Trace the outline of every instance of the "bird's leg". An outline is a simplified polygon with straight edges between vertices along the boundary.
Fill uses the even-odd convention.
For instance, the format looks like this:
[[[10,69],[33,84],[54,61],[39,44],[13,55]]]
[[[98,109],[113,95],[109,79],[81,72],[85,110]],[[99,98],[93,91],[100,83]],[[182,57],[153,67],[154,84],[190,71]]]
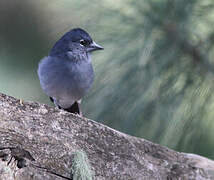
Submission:
[[[79,110],[79,114],[82,118],[83,117],[83,113],[82,113],[80,105],[81,103],[81,99],[78,101],[77,102]]]
[[[59,109],[62,109],[58,104],[56,100],[54,99],[56,98],[49,97],[51,101],[52,102],[53,102],[55,106]]]

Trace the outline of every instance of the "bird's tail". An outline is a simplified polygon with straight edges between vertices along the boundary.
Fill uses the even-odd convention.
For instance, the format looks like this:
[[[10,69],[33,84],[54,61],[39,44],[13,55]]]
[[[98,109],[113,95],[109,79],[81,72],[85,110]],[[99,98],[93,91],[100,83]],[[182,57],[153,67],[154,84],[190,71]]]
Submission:
[[[75,101],[69,108],[63,109],[68,112],[77,114],[81,115],[80,107],[78,102]]]
[[[70,107],[65,109],[59,106],[57,107],[60,109],[62,109],[68,112],[81,115],[82,117],[82,112],[81,112],[79,103],[75,101]],[[53,103],[54,101],[54,100],[51,96],[50,99]]]

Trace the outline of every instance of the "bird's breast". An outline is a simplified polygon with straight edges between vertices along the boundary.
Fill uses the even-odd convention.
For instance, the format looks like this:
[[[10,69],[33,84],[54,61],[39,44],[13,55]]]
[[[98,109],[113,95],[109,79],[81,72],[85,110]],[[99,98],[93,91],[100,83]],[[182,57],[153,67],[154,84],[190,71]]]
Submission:
[[[56,99],[62,99],[66,100],[75,101],[81,99],[89,90],[92,85],[94,79],[94,75],[93,68],[91,63],[87,61],[71,61],[60,59],[50,57],[46,57],[40,62],[38,72],[40,80],[41,86],[48,96],[54,97]]]
[[[74,91],[80,91],[78,92],[83,94],[86,93],[91,86],[93,82],[94,78],[94,73],[93,68],[91,63],[86,61],[78,61],[76,62],[69,62],[68,68],[69,70],[68,75],[69,73],[69,80],[68,80],[70,85],[76,90]]]

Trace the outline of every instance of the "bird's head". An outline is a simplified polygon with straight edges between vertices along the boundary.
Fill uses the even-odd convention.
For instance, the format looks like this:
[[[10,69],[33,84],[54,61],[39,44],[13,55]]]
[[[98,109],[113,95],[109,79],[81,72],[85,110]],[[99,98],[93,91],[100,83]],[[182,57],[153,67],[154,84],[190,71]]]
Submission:
[[[77,50],[81,52],[90,53],[93,51],[100,50],[104,49],[103,48],[103,47],[94,42],[90,36],[87,32],[80,28],[76,28],[71,30],[62,36],[60,40],[59,39],[51,50],[49,55],[52,56],[66,56],[67,53],[72,51]]]

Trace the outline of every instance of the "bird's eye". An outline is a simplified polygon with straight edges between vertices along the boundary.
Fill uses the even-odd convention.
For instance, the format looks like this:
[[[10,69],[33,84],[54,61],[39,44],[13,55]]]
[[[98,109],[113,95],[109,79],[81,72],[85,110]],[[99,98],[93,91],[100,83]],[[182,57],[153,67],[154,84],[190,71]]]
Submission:
[[[88,45],[88,42],[86,40],[82,39],[80,40],[80,44],[84,46]]]

